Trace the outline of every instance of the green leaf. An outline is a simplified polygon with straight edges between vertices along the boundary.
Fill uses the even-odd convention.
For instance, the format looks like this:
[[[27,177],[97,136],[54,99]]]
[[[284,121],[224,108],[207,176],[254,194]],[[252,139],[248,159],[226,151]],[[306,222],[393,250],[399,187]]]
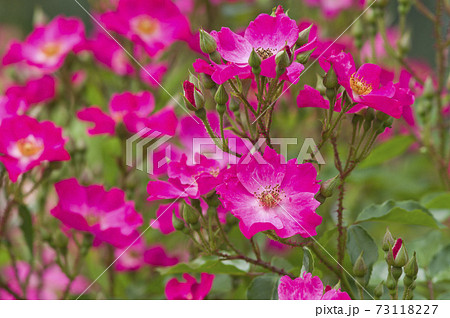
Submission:
[[[438,229],[440,225],[429,211],[418,203],[414,201],[407,201],[397,202],[390,200],[380,205],[372,205],[364,209],[359,215],[356,222],[371,221],[382,221],[392,223],[398,223],[412,225],[420,225]]]
[[[306,247],[303,247],[303,256],[302,271],[300,272],[304,272],[305,271],[309,273],[312,273],[314,269],[314,258],[310,249]]]
[[[374,148],[374,149],[366,159],[362,161],[359,167],[364,168],[375,166],[381,164],[385,162],[401,155],[411,146],[414,141],[414,137],[407,135],[409,136],[397,136],[392,138],[386,142]]]
[[[362,253],[364,261],[368,268],[368,270],[364,277],[365,282],[368,283],[371,275],[374,263],[378,260],[378,248],[373,239],[367,231],[362,227],[358,225],[353,225],[348,228],[347,233],[347,250],[351,261],[353,266],[361,253]]]
[[[34,230],[33,227],[31,214],[29,210],[26,205],[21,204],[19,207],[19,216],[21,220],[21,224],[20,227],[23,233],[25,241],[31,255],[33,255]]]
[[[262,276],[256,277],[251,283],[247,291],[247,300],[278,300],[278,284],[280,277],[277,275],[271,274]]]
[[[417,238],[414,241],[408,242],[408,250],[412,251],[416,251],[418,256],[418,263],[420,267],[428,267],[435,254],[446,244],[443,244],[445,241],[443,237],[443,232],[439,231],[431,230],[428,233]]]
[[[450,192],[439,192],[441,193],[436,193],[430,194],[424,197],[421,201],[421,202],[425,208],[430,209],[435,209],[450,210]]]
[[[362,251],[363,253],[363,258],[365,262],[368,267],[372,267],[378,258],[378,248],[373,239],[367,231],[362,227],[358,225],[353,225],[348,228],[347,233],[347,248],[352,264],[354,264]]]
[[[221,260],[215,256],[206,256],[187,263],[180,263],[171,267],[159,268],[158,271],[163,275],[175,274],[188,273],[203,273],[218,274],[241,275],[246,275],[249,268],[249,264],[242,260]]]
[[[429,268],[429,272],[434,281],[450,281],[450,245],[447,245],[437,253],[435,255],[431,261]]]

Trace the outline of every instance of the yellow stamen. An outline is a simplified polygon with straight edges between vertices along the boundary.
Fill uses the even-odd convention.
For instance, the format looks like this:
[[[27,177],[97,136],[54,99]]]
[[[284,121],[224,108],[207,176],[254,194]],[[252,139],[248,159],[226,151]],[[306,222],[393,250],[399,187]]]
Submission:
[[[256,49],[256,53],[264,60],[274,55],[276,53],[271,49],[264,49],[260,47]]]
[[[53,42],[52,42],[45,44],[42,48],[41,46],[41,51],[49,58],[56,56],[61,50],[61,46],[60,44]]]
[[[148,36],[153,34],[157,31],[159,26],[158,21],[149,17],[139,17],[137,22],[136,25],[136,29],[137,33]]]
[[[88,223],[89,226],[92,226],[98,223],[99,219],[100,218],[92,213],[89,213],[85,218],[87,223]]]
[[[281,190],[279,185],[275,185],[274,187],[268,186],[264,187],[263,191],[262,191],[258,194],[256,193],[254,194],[256,198],[260,201],[260,205],[265,208],[272,208],[276,206],[281,202],[283,198],[283,194]]]
[[[366,82],[362,77],[358,76],[355,71],[355,73],[353,73],[350,79],[350,85],[354,93],[358,95],[362,95],[362,96],[370,94],[373,89],[371,85]]]
[[[43,148],[43,145],[40,145],[35,142],[31,140],[25,139],[19,139],[21,140],[17,141],[17,146],[20,152],[23,156],[28,157],[33,156],[40,152]]]

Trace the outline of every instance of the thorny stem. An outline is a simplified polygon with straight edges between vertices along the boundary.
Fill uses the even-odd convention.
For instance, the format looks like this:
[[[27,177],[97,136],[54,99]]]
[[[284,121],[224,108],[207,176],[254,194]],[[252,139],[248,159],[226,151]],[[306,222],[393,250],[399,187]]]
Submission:
[[[296,242],[288,239],[282,238],[278,236],[272,231],[264,231],[264,235],[265,234],[271,239],[286,245],[293,247],[303,247],[308,245],[312,242],[309,241],[303,242]]]
[[[441,156],[445,157],[446,137],[446,129],[444,120],[444,116],[442,114],[443,105],[442,100],[442,93],[444,89],[445,81],[446,56],[445,51],[445,47],[443,46],[442,35],[442,14],[444,5],[442,0],[438,0],[436,6],[436,10],[434,27],[434,31],[436,39],[436,44],[437,48],[436,53],[436,59],[438,78],[438,89],[436,93],[437,104],[438,108],[438,122],[440,134],[440,150]]]
[[[251,105],[243,94],[243,93],[239,91],[232,81],[233,80],[228,80],[228,82],[238,98],[242,101],[247,108],[256,116],[256,111],[254,110],[252,105]]]
[[[224,127],[224,116],[222,113],[219,117],[220,123],[220,130],[222,142],[222,146],[224,150],[228,152],[229,151],[226,139],[225,140]]]
[[[337,225],[338,231],[338,262],[342,264],[344,257],[344,237],[343,216],[343,212],[344,208],[343,205],[345,186],[345,178],[341,177],[341,181],[338,187],[339,194],[338,197],[337,219],[338,221]]]
[[[222,257],[229,260],[236,259],[240,259],[244,260],[249,263],[266,268],[273,272],[277,273],[281,275],[287,275],[293,279],[296,279],[295,275],[289,273],[282,269],[276,267],[267,262],[263,261],[260,257],[259,252],[254,251],[257,257],[256,260],[246,256],[235,247],[229,240],[226,234],[223,229],[216,212],[215,216],[219,230],[225,242],[237,255],[231,255],[227,254],[217,251],[214,252],[215,255]],[[252,245],[254,243],[252,240]],[[259,247],[257,250],[259,251]]]
[[[242,157],[240,156],[242,155],[229,150],[226,146],[225,148],[221,142],[219,142],[220,138],[215,134],[211,127],[207,118],[201,119],[203,118],[200,118],[202,121],[208,134],[212,140],[213,140],[217,147],[223,151],[238,157]]]
[[[227,260],[240,259],[244,260],[249,263],[265,268],[271,271],[280,275],[286,276],[286,275],[293,279],[297,278],[296,276],[290,273],[285,271],[284,269],[278,268],[272,265],[268,262],[267,262],[260,260],[256,260],[241,254],[239,255],[231,255],[216,251],[215,254]]]
[[[261,260],[261,256],[259,247],[255,241],[253,237],[250,240],[252,247],[253,250],[256,256],[257,260]]]

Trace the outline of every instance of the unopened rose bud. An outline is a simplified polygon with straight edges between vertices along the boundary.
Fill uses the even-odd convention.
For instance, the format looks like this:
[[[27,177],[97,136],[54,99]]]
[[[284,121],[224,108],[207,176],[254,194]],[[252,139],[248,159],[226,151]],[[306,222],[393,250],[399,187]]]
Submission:
[[[172,218],[172,222],[173,226],[177,231],[181,231],[185,228],[185,224],[182,220],[177,217],[176,217],[175,213],[173,213]]]
[[[258,55],[254,49],[253,49],[251,53],[248,61],[249,65],[253,68],[259,68],[261,64],[262,61],[260,56]]]
[[[300,63],[304,65],[307,64],[311,56],[315,49],[308,51],[298,54],[296,59],[298,63]]]
[[[310,32],[312,28],[313,24],[312,23],[309,27],[303,30],[299,33],[299,36],[296,42],[296,44],[298,47],[302,47],[303,46],[309,42],[309,38]]]
[[[407,253],[406,248],[401,238],[398,238],[391,250],[387,253],[386,258],[387,263],[392,266],[401,268],[402,267],[408,262],[408,257]]]
[[[229,97],[227,93],[223,84],[219,86],[214,97],[216,103],[220,105],[226,105],[229,99]]]
[[[184,204],[183,207],[183,217],[185,221],[189,224],[194,224],[198,223],[199,217],[198,211],[197,211],[191,206],[187,204]]]
[[[333,66],[331,66],[328,72],[324,78],[323,81],[324,86],[329,89],[333,89],[338,87],[339,85],[337,76],[334,70]]]
[[[208,206],[212,207],[217,208],[221,203],[219,199],[217,194],[212,194],[214,195],[208,196],[206,199],[206,203],[207,201]]]
[[[328,180],[322,183],[320,190],[320,194],[324,197],[326,198],[332,196],[334,191],[339,184],[340,182],[339,176],[335,176],[335,177]]]
[[[418,272],[418,265],[416,257],[416,252],[414,252],[413,256],[408,262],[405,266],[404,269],[405,275],[412,277],[416,277]]]
[[[282,75],[286,69],[291,63],[288,53],[284,50],[282,51],[278,52],[275,58],[276,63],[277,67],[277,74],[283,70]]]
[[[405,266],[408,261],[408,257],[406,248],[401,239],[398,239],[397,242],[400,240],[401,242],[401,246],[397,253],[395,255],[395,251],[393,249],[394,257],[394,266],[398,267],[402,267]]]
[[[217,48],[217,44],[214,38],[208,33],[202,29],[200,29],[200,47],[202,51],[203,52],[207,54],[211,54],[215,52]]]
[[[374,290],[374,295],[376,299],[380,299],[382,296],[384,292],[384,281],[383,281],[379,283]]]
[[[188,81],[184,81],[183,85],[185,106],[190,110],[195,111],[204,107],[205,102],[204,97],[200,90],[196,88],[194,84]]]
[[[368,270],[368,268],[366,264],[365,263],[363,256],[363,251],[362,251],[355,263],[353,267],[353,272],[356,277],[364,277],[366,274]]]
[[[395,241],[393,237],[388,228],[386,228],[386,231],[383,240],[382,247],[383,251],[387,252],[391,249],[395,242]]]

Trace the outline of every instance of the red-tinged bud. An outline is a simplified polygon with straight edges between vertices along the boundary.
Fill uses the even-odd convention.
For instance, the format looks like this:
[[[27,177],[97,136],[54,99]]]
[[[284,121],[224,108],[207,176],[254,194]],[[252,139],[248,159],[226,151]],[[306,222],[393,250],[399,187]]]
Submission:
[[[193,111],[195,111],[204,107],[205,102],[204,97],[201,91],[192,83],[188,81],[184,81],[183,86],[184,92],[184,96],[185,104],[187,108]]]
[[[408,261],[408,257],[406,249],[401,238],[398,238],[391,250],[388,253],[386,257],[388,264],[392,266],[401,268],[401,267],[405,266]]]

